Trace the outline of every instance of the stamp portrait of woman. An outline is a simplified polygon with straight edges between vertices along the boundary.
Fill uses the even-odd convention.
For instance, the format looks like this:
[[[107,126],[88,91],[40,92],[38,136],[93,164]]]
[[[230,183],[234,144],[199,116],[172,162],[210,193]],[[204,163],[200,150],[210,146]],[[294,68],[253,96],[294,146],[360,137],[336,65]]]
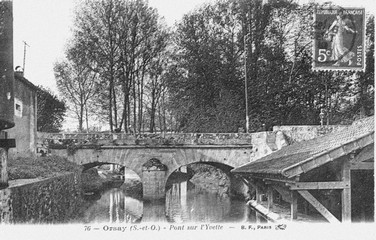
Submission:
[[[330,61],[334,62],[333,66],[338,66],[342,63],[349,62],[351,65],[351,60],[355,55],[355,53],[346,48],[344,44],[344,35],[348,32],[355,35],[358,31],[353,30],[349,25],[350,20],[345,16],[344,16],[342,11],[338,11],[336,18],[329,28],[325,33],[326,36],[330,37],[331,41],[331,52]]]

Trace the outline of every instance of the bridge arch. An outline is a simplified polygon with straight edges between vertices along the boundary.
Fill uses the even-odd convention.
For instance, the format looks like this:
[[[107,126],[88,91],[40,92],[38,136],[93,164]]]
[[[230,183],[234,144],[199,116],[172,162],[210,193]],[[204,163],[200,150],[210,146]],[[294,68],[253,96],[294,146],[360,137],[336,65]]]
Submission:
[[[82,163],[79,165],[83,166],[83,171],[87,170],[91,168],[108,164],[119,165],[128,169],[132,171],[137,174],[137,175],[141,180],[142,176],[142,172],[141,171],[137,171],[134,169],[131,168],[133,167],[128,165],[130,164],[125,164],[125,162],[114,161],[110,161],[108,160],[106,161],[98,161],[92,162]]]
[[[137,175],[140,180],[142,177],[142,175],[140,175],[135,171],[121,164],[116,163],[112,162],[92,162],[90,163],[82,164],[83,169],[82,170],[83,172],[91,168],[92,168],[104,165],[116,165],[121,166],[120,169],[123,168],[125,168],[131,171]],[[125,173],[125,170],[124,171]]]
[[[168,180],[171,176],[174,173],[178,171],[181,167],[187,166],[194,164],[200,164],[212,166],[218,169],[219,169],[225,173],[229,176],[230,170],[231,170],[235,167],[222,163],[218,162],[192,162],[181,166],[171,170],[171,172],[170,170],[167,176],[166,174],[166,180]]]
[[[187,167],[193,164],[208,165],[220,170],[226,175],[227,180],[229,184],[228,186],[229,188],[227,193],[232,197],[241,198],[245,198],[249,189],[247,185],[239,178],[235,175],[230,172],[234,167],[223,163],[217,162],[195,162],[185,165]],[[174,182],[176,183],[183,182],[190,179],[193,173],[189,173],[189,167],[186,172],[179,172],[179,168],[175,168],[169,175],[166,175],[166,191],[171,188]]]
[[[90,163],[82,164],[83,170],[81,171],[85,171],[91,168],[93,168],[99,166],[110,164],[114,164],[116,163],[100,162],[92,162]]]
[[[142,166],[151,159],[159,159],[161,163],[167,167],[166,176],[168,176],[177,169],[181,167],[189,164],[198,162],[203,163],[207,162],[213,165],[217,164],[215,163],[228,165],[232,167],[241,165],[249,162],[250,156],[250,151],[245,149],[240,150],[212,148],[191,148],[187,147],[171,148],[147,148],[133,148],[111,149],[104,149],[99,154],[98,152],[96,161],[103,162],[108,162],[121,165],[133,170],[140,176],[142,176]]]

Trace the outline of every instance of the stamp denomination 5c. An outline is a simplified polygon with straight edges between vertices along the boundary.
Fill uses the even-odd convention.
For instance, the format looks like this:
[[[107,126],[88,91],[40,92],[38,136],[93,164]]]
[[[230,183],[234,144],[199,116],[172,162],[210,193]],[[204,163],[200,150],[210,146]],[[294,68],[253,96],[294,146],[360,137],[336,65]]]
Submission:
[[[313,70],[329,70],[336,71],[341,70],[364,71],[365,67],[365,10],[360,8],[342,8],[338,9],[317,9],[315,13],[315,35],[313,47]]]

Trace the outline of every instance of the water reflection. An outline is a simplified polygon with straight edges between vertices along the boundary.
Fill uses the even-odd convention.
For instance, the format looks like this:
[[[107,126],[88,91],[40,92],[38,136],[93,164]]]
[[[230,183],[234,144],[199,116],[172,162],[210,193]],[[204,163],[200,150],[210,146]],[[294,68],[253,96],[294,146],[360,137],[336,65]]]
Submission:
[[[204,189],[197,187],[190,182],[185,182],[180,184],[173,184],[171,188],[166,195],[166,212],[168,221],[177,223],[188,222],[237,222],[246,220],[247,211],[245,203],[242,201],[231,199],[226,195],[221,195],[215,192],[210,192]]]
[[[105,222],[114,223],[132,223],[139,222],[142,216],[143,210],[143,206],[142,202],[134,198],[125,195],[121,188],[115,188],[107,191],[103,193],[100,199],[93,202],[90,206],[85,212],[83,218],[83,223],[101,223]]]
[[[143,211],[142,222],[166,222],[166,210],[165,201],[153,201],[151,202],[149,201],[143,203]]]
[[[86,223],[98,223],[102,222],[121,223],[133,223],[141,221],[144,222],[173,222],[177,223],[188,222],[238,222],[247,221],[249,213],[244,201],[230,199],[228,195],[220,195],[214,192],[210,192],[204,189],[200,189],[190,182],[182,182],[180,183],[172,184],[171,188],[166,192],[166,197],[165,201],[145,202],[127,195],[123,189],[119,188],[111,189],[103,193],[99,200],[92,200],[90,206],[85,213],[82,221]]]

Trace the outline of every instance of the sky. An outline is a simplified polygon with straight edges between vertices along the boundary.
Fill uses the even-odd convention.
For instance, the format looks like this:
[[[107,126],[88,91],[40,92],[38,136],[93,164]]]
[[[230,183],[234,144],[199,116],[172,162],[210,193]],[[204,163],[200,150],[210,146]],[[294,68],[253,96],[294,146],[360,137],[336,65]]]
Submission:
[[[25,42],[27,43],[26,50],[24,76],[30,81],[36,85],[41,85],[50,89],[57,93],[53,70],[54,62],[64,59],[64,52],[67,42],[71,37],[71,29],[73,25],[73,13],[78,0],[13,0],[14,52],[14,67],[18,66],[22,67],[23,65]],[[212,0],[149,0],[149,4],[158,9],[159,14],[164,17],[168,25],[171,26],[178,20],[182,18],[183,14],[192,10],[199,5]]]
[[[14,67],[19,66],[23,67],[24,51],[24,41],[29,45],[26,48],[25,69],[24,73],[26,78],[33,83],[50,89],[57,94],[57,90],[53,70],[54,62],[64,59],[64,52],[67,41],[71,38],[71,28],[73,25],[73,12],[79,0],[13,0],[14,36]],[[168,25],[172,26],[175,22],[180,20],[184,14],[193,10],[204,3],[216,1],[214,0],[149,0],[149,4],[157,9],[160,15],[164,17]],[[366,11],[375,12],[375,0],[333,0],[333,2],[345,7],[365,7]],[[304,3],[310,0],[298,0]],[[315,0],[322,2],[325,0]]]

